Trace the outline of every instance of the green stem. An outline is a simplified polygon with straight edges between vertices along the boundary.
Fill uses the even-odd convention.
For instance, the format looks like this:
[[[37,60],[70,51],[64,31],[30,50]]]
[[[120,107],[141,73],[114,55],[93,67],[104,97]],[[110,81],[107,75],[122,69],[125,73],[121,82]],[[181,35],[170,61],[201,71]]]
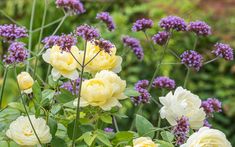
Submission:
[[[198,36],[196,35],[194,44],[193,49],[194,50],[196,50],[196,48],[198,40]]]
[[[48,64],[47,72],[45,82],[47,83],[48,82],[48,78],[52,67],[50,66],[52,65]]]
[[[190,73],[190,69],[191,68],[187,67],[187,71],[186,76],[184,82],[184,88],[186,88],[189,77]]]
[[[20,93],[20,97],[25,111],[31,126],[36,137],[40,145],[42,145],[42,144],[37,134],[32,122],[28,112],[26,106],[24,99],[23,99],[21,91],[19,85],[17,78],[17,75],[16,66],[14,67],[15,71],[16,72],[14,72],[17,85],[18,89]]]
[[[39,45],[40,43],[42,38],[43,32],[43,26],[44,26],[47,13],[47,0],[44,0],[44,9],[42,22],[39,36],[38,43]],[[35,79],[36,74],[38,59],[40,57],[36,56],[35,67],[34,65],[34,69],[33,73],[34,72],[33,76]],[[38,49],[39,51],[39,48]]]
[[[33,0],[33,4],[31,14],[30,24],[29,33],[29,39],[28,46],[28,50],[31,51],[32,47],[32,31],[34,19],[35,8],[36,4],[36,0]],[[28,61],[27,64],[26,70],[28,73],[30,64]],[[30,58],[31,54],[29,54],[28,58]]]
[[[8,70],[8,66],[7,66],[4,71],[3,78],[3,83],[1,88],[0,97],[0,107],[1,109],[3,95],[6,82]]]
[[[143,31],[145,35],[147,42],[149,43],[152,50],[152,51],[156,51],[156,49],[155,49],[153,44],[150,40],[146,32],[147,31]]]
[[[15,24],[19,25],[20,26],[24,26],[20,24],[16,21],[3,11],[1,9],[0,11],[1,13],[12,22]]]
[[[80,102],[81,92],[82,82],[84,71],[85,65],[84,67],[85,63],[86,53],[87,48],[86,50],[87,46],[87,41],[85,41],[84,55],[83,58],[81,70],[80,77],[80,81],[78,93],[77,105],[76,112],[76,117],[73,129],[73,134],[72,143],[72,147],[75,147],[75,136],[78,128],[78,124],[80,116]]]
[[[157,128],[161,128],[161,118],[159,114],[158,121]],[[159,138],[159,136],[160,132],[158,130],[156,137],[158,140]]]
[[[112,115],[112,121],[115,128],[116,132],[119,132],[119,129],[115,116]]]

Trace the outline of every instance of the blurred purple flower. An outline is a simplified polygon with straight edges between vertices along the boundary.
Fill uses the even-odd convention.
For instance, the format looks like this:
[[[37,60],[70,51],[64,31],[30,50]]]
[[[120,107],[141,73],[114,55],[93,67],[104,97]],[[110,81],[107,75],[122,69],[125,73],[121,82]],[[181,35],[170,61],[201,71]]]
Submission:
[[[199,37],[200,35],[202,36],[206,36],[211,34],[211,27],[209,25],[202,21],[197,21],[193,22],[190,22],[187,27],[187,31],[190,31],[196,33]]]
[[[105,129],[104,127],[104,131],[109,133],[114,131],[114,129],[112,128],[106,127]]]
[[[73,95],[78,94],[80,81],[80,78],[77,79],[72,81],[69,81],[65,82],[59,87],[62,88],[71,92]],[[74,83],[75,85],[76,90],[75,91],[77,92],[74,92]]]
[[[98,13],[96,17],[96,19],[98,19],[104,22],[107,26],[109,31],[113,31],[115,29],[115,25],[112,18],[108,12],[100,12],[102,13]]]
[[[167,41],[170,35],[170,33],[165,31],[160,31],[162,32],[159,32],[152,37],[152,41],[153,40],[155,44],[162,45],[166,44]]]
[[[209,120],[205,119],[204,122],[203,126],[210,128],[213,126],[207,121]]]
[[[199,71],[203,64],[203,62],[202,64],[203,59],[202,55],[201,55],[197,52],[193,50],[188,50],[190,51],[186,51],[180,56],[181,58],[181,62],[191,68],[193,68],[197,70],[198,71]]]
[[[142,80],[138,81],[135,85],[135,90],[139,92],[140,94],[139,96],[131,97],[131,100],[135,103],[133,104],[137,105],[141,103],[149,103],[150,98],[151,96],[147,89],[148,85],[149,85],[149,81],[147,80]]]
[[[131,48],[134,53],[139,60],[142,60],[144,56],[144,53],[141,45],[139,41],[140,40],[135,39],[137,38],[128,37],[130,36],[126,36],[122,38],[122,40],[124,44],[125,45]]]
[[[63,8],[65,11],[70,13],[71,14],[80,14],[85,13],[86,9],[85,11],[83,4],[79,1],[81,0],[56,0],[56,3],[57,7]]]
[[[28,56],[29,54],[25,47],[25,44],[21,42],[14,42],[9,46],[8,51],[8,55],[4,55],[4,60],[3,60],[6,64],[10,64],[24,62]]]
[[[233,60],[234,58],[233,49],[229,46],[231,45],[221,43],[217,43],[213,46],[215,46],[215,49],[211,52],[214,54],[217,56],[218,56],[225,59],[226,60]]]
[[[167,16],[169,17],[162,18],[159,23],[159,26],[164,29],[168,31],[171,29],[173,29],[177,31],[185,31],[187,26],[185,21],[183,21],[185,20],[177,16]]]
[[[132,31],[136,32],[139,31],[146,31],[148,29],[152,28],[153,24],[153,21],[150,19],[143,18],[138,20],[133,24]]]
[[[208,117],[212,117],[214,112],[221,112],[222,110],[222,104],[218,99],[214,98],[209,98],[206,100],[202,101],[201,107],[203,108],[207,116]]]
[[[95,43],[96,46],[99,46],[100,49],[105,51],[107,53],[111,54],[111,50],[114,46],[110,41],[102,39],[98,40],[96,40]]]
[[[187,139],[187,135],[189,132],[189,128],[190,130],[189,125],[190,127],[189,120],[187,117],[183,116],[181,118],[177,120],[177,125],[173,127],[175,128],[172,129],[172,132],[175,136],[176,140],[176,144],[179,145],[183,144],[186,140]]]
[[[174,80],[169,78],[169,77],[160,76],[160,77],[155,78],[152,85],[153,88],[157,88],[155,87],[159,88],[174,89],[175,87],[175,81]]]
[[[56,35],[52,35],[54,36],[49,36],[44,38],[42,41],[42,43],[43,43],[45,48],[48,49],[46,48],[50,48],[55,45],[57,41],[58,41],[60,36]]]
[[[85,40],[90,41],[94,39],[99,37],[100,35],[99,31],[96,29],[90,26],[85,24],[86,25],[82,25],[78,27],[77,26],[75,33],[76,31],[76,35],[81,37]]]
[[[3,24],[5,25],[0,25],[0,36],[4,38],[4,41],[8,41],[10,42],[14,41],[19,38],[23,38],[28,36],[27,31],[25,27],[20,27],[14,24]]]

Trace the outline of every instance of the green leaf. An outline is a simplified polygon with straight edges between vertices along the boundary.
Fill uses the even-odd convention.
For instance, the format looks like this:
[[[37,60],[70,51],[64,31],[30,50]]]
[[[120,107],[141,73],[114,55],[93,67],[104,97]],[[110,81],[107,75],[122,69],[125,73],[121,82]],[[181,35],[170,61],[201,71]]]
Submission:
[[[117,132],[115,138],[114,137],[114,142],[115,144],[126,143],[130,142],[134,136],[135,135],[131,132],[125,131],[120,131],[122,132]]]
[[[138,115],[136,115],[136,127],[137,131],[140,136],[147,136],[153,138],[155,133],[154,134],[153,128],[154,130],[154,127],[147,119],[142,116]]]
[[[171,143],[161,140],[157,140],[156,143],[159,144],[159,147],[173,147],[175,146]]]
[[[83,134],[83,138],[85,143],[89,146],[91,146],[95,139],[97,135],[97,134],[92,135],[92,133],[91,132],[87,132]]]
[[[52,106],[51,111],[52,114],[57,114],[61,109],[62,108],[61,105],[57,104],[56,104]]]
[[[32,87],[33,92],[34,96],[38,102],[41,102],[42,96],[41,88],[37,81],[35,81]]]
[[[58,102],[63,103],[63,104],[71,101],[75,99],[75,96],[73,95],[72,94],[70,91],[63,89],[60,90],[61,93],[60,94],[56,96],[56,100],[58,100]]]
[[[172,142],[174,138],[174,136],[171,132],[167,131],[163,131],[160,133],[163,139],[164,140],[168,142]]]
[[[73,137],[74,127],[75,120],[73,121],[72,122],[68,124],[67,133],[70,139],[74,138]],[[82,132],[80,126],[80,124],[78,124],[78,128],[76,133],[75,131],[75,139],[80,138],[78,137],[82,136]]]
[[[55,136],[55,138],[54,136],[51,142],[51,147],[67,147],[67,145],[65,141],[65,140]]]
[[[99,118],[104,122],[110,124],[112,124],[112,117],[110,115],[106,114],[104,115],[103,115]]]
[[[112,145],[109,140],[108,137],[107,138],[105,134],[98,133],[100,134],[97,134],[97,139],[107,146],[109,147],[113,146]]]
[[[42,91],[42,97],[43,99],[47,99],[51,100],[54,96],[55,95],[55,91],[50,89],[46,89]]]
[[[56,131],[57,133],[57,130],[58,126],[56,121],[50,117],[49,116],[48,123],[48,124],[50,128],[50,132],[54,138]]]
[[[22,103],[14,102],[12,102],[7,105],[11,108],[13,108],[25,113],[25,111],[24,107]]]
[[[130,96],[128,97],[133,96],[138,96],[141,94],[138,92],[133,88],[126,88],[125,92],[124,92],[126,96]]]

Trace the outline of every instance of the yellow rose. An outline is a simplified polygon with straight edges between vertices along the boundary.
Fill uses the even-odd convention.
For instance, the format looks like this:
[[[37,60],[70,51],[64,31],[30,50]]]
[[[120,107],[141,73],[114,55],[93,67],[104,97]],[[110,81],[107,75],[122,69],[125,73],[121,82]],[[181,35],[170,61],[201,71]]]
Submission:
[[[34,80],[33,79],[28,72],[22,72],[18,75],[17,76],[17,80],[20,88],[23,92],[27,93],[31,93],[32,91],[32,87],[34,83]]]
[[[81,93],[80,106],[83,107],[90,105],[93,106],[98,106],[104,110],[106,111],[111,110],[112,107],[117,106],[121,107],[119,100],[122,99],[126,98],[126,97],[123,92],[124,92],[126,86],[126,82],[122,80],[118,76],[118,75],[113,72],[105,70],[100,72],[101,73],[97,73],[93,79],[87,80],[82,83]],[[73,105],[77,106],[77,99],[76,98]]]
[[[33,130],[31,126],[27,116],[21,116],[11,123],[8,130],[7,129],[6,135],[13,140],[18,144],[24,146],[31,146],[38,145],[39,143]],[[50,133],[50,128],[46,125],[46,121],[42,118],[35,118],[35,116],[34,115],[30,115],[30,118],[37,134],[42,144],[48,143],[51,141],[52,137]]]
[[[87,63],[92,59],[92,61],[85,67],[85,71],[92,73],[96,73],[102,70],[108,70],[118,73],[121,71],[121,67],[122,59],[120,56],[116,56],[116,47],[113,47],[111,50],[111,54],[106,53],[103,49],[101,52],[99,46],[97,46],[93,43],[92,42],[88,42],[87,44],[87,48],[86,55],[85,63]],[[85,52],[81,51],[78,57],[79,62],[82,63],[84,53]],[[92,58],[99,52],[100,50],[100,52],[93,60]],[[80,66],[79,67],[80,69]]]
[[[146,137],[140,137],[133,140],[133,147],[157,147],[158,145],[154,143],[151,139],[152,138]]]
[[[226,137],[223,132],[220,131],[215,129],[211,129],[207,127],[201,127],[198,132],[196,132],[190,136],[186,143],[180,146],[181,147],[232,147],[230,143],[226,138]]]
[[[189,91],[180,87],[178,87],[173,94],[171,91],[166,96],[158,98],[163,106],[160,110],[161,119],[162,118],[166,118],[169,123],[173,126],[177,124],[177,119],[182,118],[180,117],[185,116],[189,119],[190,127],[194,129],[198,129],[203,126],[206,114],[205,113],[201,107],[201,100],[197,95],[193,94]]]
[[[64,51],[61,50],[60,47],[55,45],[51,49],[47,49],[47,50],[42,56],[45,62],[46,62],[52,65],[53,68],[51,72],[52,76],[54,80],[58,80],[60,77],[62,75],[67,78],[74,80],[78,78],[78,73],[77,68],[78,64],[77,62],[71,54],[71,53]],[[71,49],[72,54],[76,57],[78,56],[79,52],[78,48],[76,46],[72,46]]]

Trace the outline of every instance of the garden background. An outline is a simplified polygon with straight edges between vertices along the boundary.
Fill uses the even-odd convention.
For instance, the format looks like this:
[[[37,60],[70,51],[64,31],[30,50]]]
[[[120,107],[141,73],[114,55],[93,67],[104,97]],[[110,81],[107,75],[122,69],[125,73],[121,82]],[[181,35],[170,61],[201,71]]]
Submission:
[[[176,15],[182,17],[187,21],[202,20],[209,24],[212,28],[212,34],[208,37],[200,38],[197,47],[198,52],[203,53],[205,60],[215,58],[210,53],[213,48],[213,44],[221,40],[225,43],[229,43],[234,50],[235,46],[235,1],[231,0],[82,0],[87,11],[84,14],[67,18],[60,29],[57,34],[64,33],[71,33],[76,26],[85,23],[95,26],[100,29],[102,36],[115,44],[117,48],[118,54],[123,56],[123,69],[120,76],[127,81],[129,87],[133,86],[134,83],[141,79],[146,79],[150,80],[153,74],[153,70],[158,57],[153,55],[149,45],[145,43],[145,36],[141,33],[131,32],[131,25],[139,18],[145,17],[154,20],[155,28],[148,31],[151,36],[157,32],[158,21],[163,17],[170,15]],[[220,99],[223,103],[223,112],[215,115],[213,121],[210,120],[214,128],[219,129],[225,133],[234,147],[235,145],[235,61],[227,62],[222,59],[202,67],[201,71],[191,73],[187,89],[198,95],[203,99],[213,96]],[[16,22],[29,28],[32,5],[33,0],[0,0],[0,24],[11,23]],[[195,39],[192,34],[185,32],[174,34],[174,41],[170,41],[169,48],[180,54],[186,49],[192,48]],[[129,35],[140,39],[144,50],[145,56],[143,61],[138,61],[130,49],[124,47],[121,38],[124,35]],[[48,13],[46,21],[46,25],[54,21],[56,22],[49,27],[45,28],[43,37],[50,35],[54,30],[59,22],[54,20],[60,20],[63,16],[63,12],[59,9],[57,9],[54,0],[48,0]],[[162,65],[160,71],[161,75],[168,76],[176,80],[176,85],[179,86],[183,85],[183,80],[186,74],[186,68],[182,65]],[[33,28],[34,32],[33,37],[33,51],[37,51],[41,44],[38,42],[39,30],[41,24],[44,7],[44,0],[37,0],[37,4]],[[123,107],[120,111],[129,117],[122,118],[122,121],[118,120],[120,130],[128,130],[134,117],[134,113],[137,108],[131,101],[125,101]],[[6,90],[3,97],[3,106],[5,106],[10,102],[18,99],[17,94],[17,86],[13,76],[13,71],[10,71],[6,85]],[[116,31],[112,32],[108,32],[105,28],[104,24],[100,23],[95,19],[97,12],[108,11],[112,15],[117,27]],[[159,114],[154,104],[145,104],[143,114],[155,125]],[[37,73],[45,80],[47,65],[42,59],[39,64],[40,68]],[[0,130],[4,126],[3,117],[7,117],[10,123],[14,117],[14,112],[6,114],[0,113]],[[179,62],[171,54],[167,54],[163,62]],[[3,55],[7,50],[0,41],[0,56],[2,62]],[[1,66],[0,71],[0,85],[1,87],[3,76],[3,69]],[[155,97],[162,95],[156,91]],[[161,47],[156,47],[161,51]]]

